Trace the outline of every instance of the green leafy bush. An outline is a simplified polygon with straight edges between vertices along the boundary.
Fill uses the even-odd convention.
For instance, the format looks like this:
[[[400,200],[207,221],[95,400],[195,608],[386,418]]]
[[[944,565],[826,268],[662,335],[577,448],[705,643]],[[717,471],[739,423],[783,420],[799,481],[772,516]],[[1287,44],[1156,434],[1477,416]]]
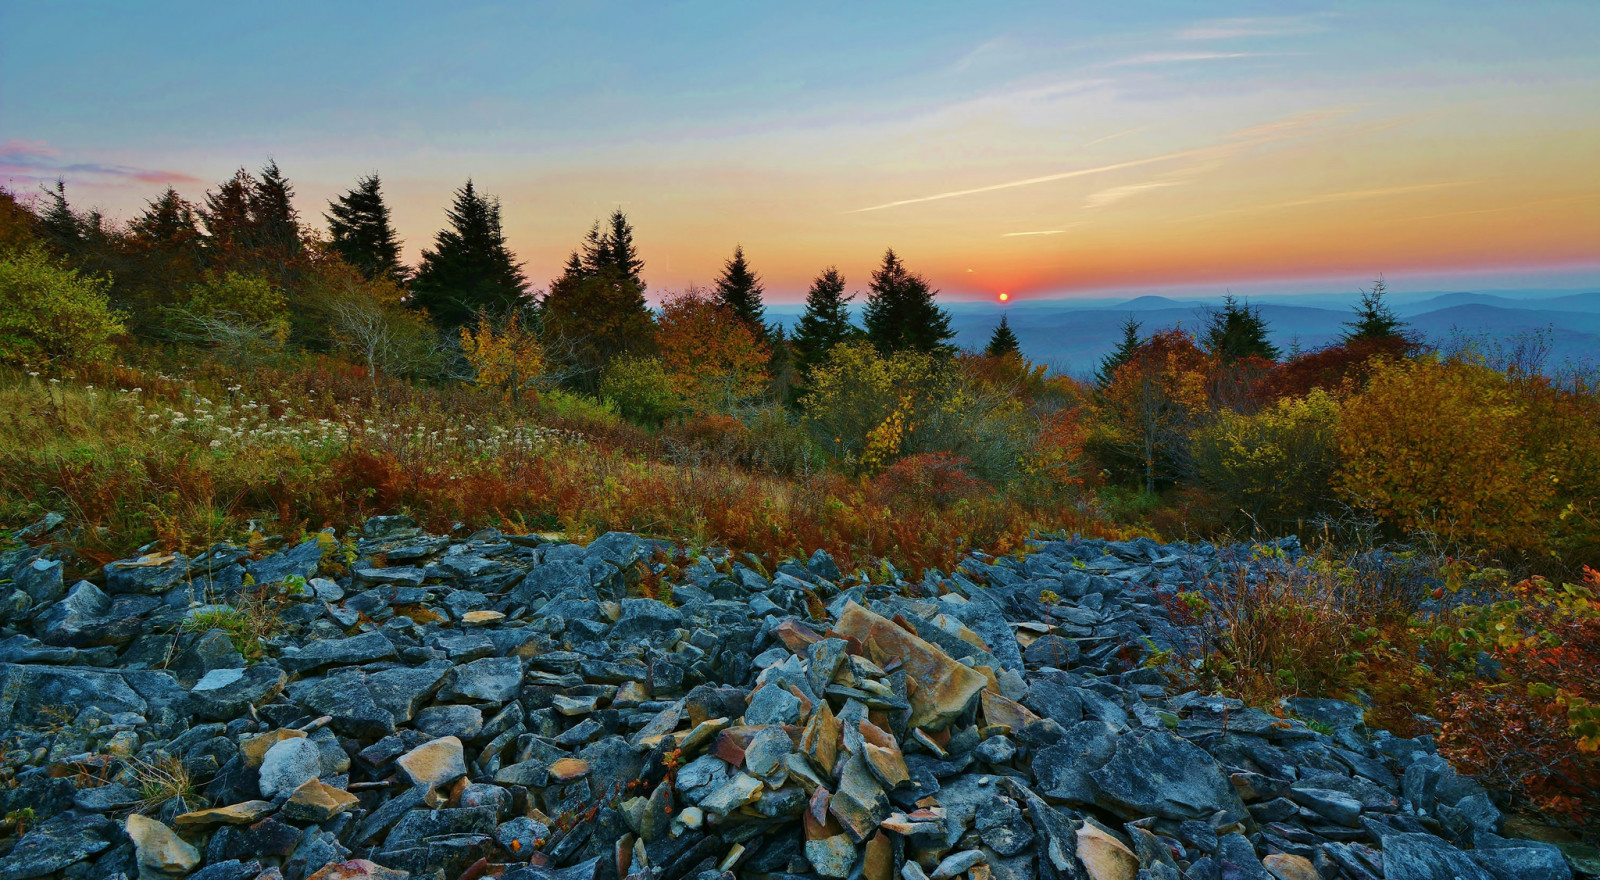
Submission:
[[[658,424],[683,409],[684,403],[662,361],[655,357],[626,355],[615,359],[603,370],[599,391],[602,398],[614,402],[624,417],[645,424]]]
[[[0,257],[0,360],[22,363],[69,362],[94,362],[109,358],[112,338],[126,331],[123,323],[111,310],[107,295],[110,281],[56,265],[40,248],[29,248]]]
[[[1191,441],[1190,464],[1193,480],[1219,497],[1225,506],[1264,526],[1292,525],[1323,511],[1333,499],[1332,479],[1338,465],[1337,432],[1340,404],[1335,397],[1319,389],[1302,398],[1281,400],[1257,413],[1246,415],[1220,408],[1210,423],[1196,432]]]

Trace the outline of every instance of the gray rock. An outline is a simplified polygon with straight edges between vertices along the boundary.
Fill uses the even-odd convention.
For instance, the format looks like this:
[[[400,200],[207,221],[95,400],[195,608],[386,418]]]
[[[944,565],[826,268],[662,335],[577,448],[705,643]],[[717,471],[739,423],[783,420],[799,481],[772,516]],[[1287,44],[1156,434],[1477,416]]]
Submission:
[[[1037,783],[1039,793],[1050,800],[1072,804],[1088,804],[1094,802],[1100,792],[1090,774],[1111,760],[1117,749],[1117,739],[1112,729],[1100,721],[1086,720],[1072,726],[1058,743],[1034,753],[1031,768]]]
[[[515,697],[521,684],[523,674],[520,659],[513,657],[498,657],[481,659],[454,669],[440,691],[441,698],[451,700],[470,700],[495,703],[503,703]]]
[[[484,721],[482,711],[475,706],[461,705],[442,705],[424,708],[417,713],[413,723],[413,727],[434,738],[453,736],[465,741],[472,741],[482,732]]]
[[[250,706],[260,706],[273,700],[281,693],[287,680],[287,674],[275,664],[264,663],[242,668],[220,668],[209,671],[190,690],[196,710],[203,718],[216,721],[226,721],[246,713]]]
[[[654,599],[643,598],[639,599],[623,599],[622,604],[622,615],[613,628],[611,635],[613,639],[651,639],[667,635],[683,625],[683,615],[680,611]]]
[[[289,671],[304,674],[329,666],[351,666],[392,659],[397,656],[393,644],[381,632],[367,632],[353,637],[341,639],[319,639],[311,642],[297,652],[286,653],[280,657],[280,664]]]
[[[259,770],[259,789],[264,797],[273,798],[281,794],[287,795],[306,782],[321,775],[321,760],[317,747],[306,738],[290,738],[276,743],[266,752]]]
[[[36,605],[56,601],[65,594],[64,567],[61,561],[40,558],[23,565],[14,578],[16,587],[26,593]]]
[[[1246,812],[1226,773],[1211,755],[1180,737],[1163,731],[1121,737],[1111,760],[1089,774],[1099,794],[1098,802],[1128,819],[1151,815],[1174,820],[1209,818],[1221,810],[1242,818]]]
[[[1496,880],[1493,876],[1468,855],[1435,836],[1421,833],[1396,833],[1385,835],[1383,842],[1384,880]]]
[[[123,593],[157,594],[163,593],[184,582],[189,572],[188,558],[181,554],[166,556],[153,554],[133,560],[124,560],[106,564],[103,569],[108,591],[114,594]]]
[[[293,548],[269,555],[247,565],[246,570],[256,584],[266,585],[279,583],[292,576],[303,578],[308,580],[314,577],[323,552],[322,547],[316,538],[308,538]]]
[[[27,880],[50,875],[106,850],[121,836],[115,824],[100,815],[78,816],[68,813],[61,813],[51,817],[26,833],[13,849],[0,862],[0,880]]]
[[[802,705],[798,697],[776,685],[770,685],[759,689],[753,696],[744,716],[746,724],[753,726],[776,724],[794,724],[799,721]]]

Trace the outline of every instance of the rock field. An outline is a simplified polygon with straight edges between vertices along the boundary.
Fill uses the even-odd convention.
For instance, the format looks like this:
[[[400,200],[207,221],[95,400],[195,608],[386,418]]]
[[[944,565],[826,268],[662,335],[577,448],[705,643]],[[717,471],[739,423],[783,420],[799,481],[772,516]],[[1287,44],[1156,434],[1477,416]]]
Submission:
[[[1159,600],[1217,564],[1217,547],[1041,539],[1020,557],[970,556],[955,573],[909,582],[892,570],[845,575],[824,552],[765,573],[757,563],[612,532],[585,546],[529,536],[425,534],[404,516],[369,520],[348,559],[328,535],[253,558],[242,547],[218,546],[196,557],[153,555],[106,565],[100,581],[68,583],[39,523],[30,546],[0,556],[0,808],[12,836],[0,849],[0,880],[49,877],[220,880],[503,877],[507,880],[714,880],[718,877],[969,880],[1553,880],[1574,875],[1555,846],[1501,836],[1504,818],[1482,786],[1451,771],[1426,738],[1404,739],[1364,727],[1360,706],[1329,700],[1290,700],[1283,719],[1227,698],[1178,691],[1144,659],[1182,639]],[[282,592],[261,650],[206,625],[264,590]]]

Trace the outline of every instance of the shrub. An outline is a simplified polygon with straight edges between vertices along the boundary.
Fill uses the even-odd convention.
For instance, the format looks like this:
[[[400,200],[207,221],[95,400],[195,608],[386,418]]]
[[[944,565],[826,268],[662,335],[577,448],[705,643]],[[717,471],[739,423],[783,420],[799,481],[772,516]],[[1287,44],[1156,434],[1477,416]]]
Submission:
[[[0,256],[0,359],[17,363],[90,362],[110,357],[112,338],[124,332],[124,325],[110,309],[107,296],[109,281],[55,265],[43,250],[35,247]]]
[[[907,421],[915,421],[914,414],[951,384],[948,362],[935,356],[911,351],[884,356],[866,341],[836,345],[810,373],[808,393],[804,399],[805,420],[817,441],[848,467],[861,468],[870,451],[877,460],[892,443],[894,448],[887,456],[892,458],[899,448]]]
[[[1324,509],[1332,501],[1332,479],[1338,463],[1335,438],[1340,404],[1332,395],[1317,389],[1302,399],[1283,400],[1253,415],[1242,415],[1226,408],[1217,411],[1209,424],[1195,432],[1190,445],[1190,472],[1195,481],[1220,497],[1224,504],[1258,524],[1270,527],[1300,523]]]
[[[658,357],[625,355],[616,358],[607,365],[602,374],[599,391],[601,397],[614,403],[624,417],[648,425],[656,425],[683,409],[685,400]]]
[[[992,487],[975,478],[968,472],[966,460],[946,453],[920,453],[899,459],[873,480],[874,488],[893,501],[921,501],[944,507],[961,500],[974,498],[985,492],[992,491]]]
[[[504,320],[495,321],[486,313],[479,313],[475,326],[463,326],[459,331],[461,351],[472,369],[475,383],[482,387],[495,388],[509,395],[513,401],[520,401],[522,394],[541,378],[545,367],[544,351],[537,334],[527,326],[519,313],[513,310]]]
[[[767,389],[770,352],[738,315],[705,292],[692,288],[686,292],[670,295],[664,300],[658,323],[657,343],[663,369],[690,408],[702,412],[727,412],[760,396]]]
[[[258,328],[281,343],[287,339],[289,327],[287,301],[282,291],[265,278],[231,271],[221,276],[209,275],[191,288],[186,311],[193,317],[233,323]]]
[[[1537,578],[1513,586],[1510,598],[1475,614],[1468,627],[1456,627],[1457,653],[1475,652],[1481,645],[1490,648],[1496,683],[1463,688],[1446,701],[1440,749],[1456,766],[1545,810],[1585,824],[1600,821],[1600,682],[1593,673],[1600,665],[1600,573],[1586,567],[1581,582],[1558,585]]]
[[[1154,493],[1157,482],[1174,478],[1180,473],[1189,431],[1204,412],[1208,399],[1208,383],[1214,361],[1196,346],[1192,336],[1183,330],[1160,332],[1136,348],[1128,360],[1116,369],[1097,401],[1100,430],[1091,442],[1120,459],[1136,461],[1147,493]]]
[[[1403,531],[1429,531],[1457,547],[1527,554],[1594,549],[1600,527],[1592,517],[1600,455],[1600,433],[1594,429],[1600,408],[1593,393],[1562,391],[1534,378],[1515,379],[1481,364],[1428,357],[1414,361],[1379,363],[1367,387],[1345,404],[1337,437],[1343,462],[1334,481],[1342,495]]]

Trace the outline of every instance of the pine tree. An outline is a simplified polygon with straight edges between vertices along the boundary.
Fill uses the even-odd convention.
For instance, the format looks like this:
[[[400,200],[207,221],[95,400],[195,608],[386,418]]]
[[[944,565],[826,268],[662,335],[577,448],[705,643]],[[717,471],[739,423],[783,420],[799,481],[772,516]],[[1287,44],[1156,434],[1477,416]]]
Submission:
[[[240,168],[234,176],[220,184],[215,192],[207,192],[204,206],[199,213],[205,228],[207,249],[219,257],[248,248],[251,236],[251,193],[257,182],[244,168]]]
[[[1007,316],[1003,314],[1001,321],[994,331],[984,353],[990,357],[1006,357],[1020,354],[1019,343],[1016,336],[1009,326]]]
[[[192,245],[200,239],[195,208],[170,185],[156,200],[147,201],[147,208],[128,225],[130,233],[148,246],[168,247]]]
[[[1248,302],[1241,304],[1230,294],[1225,297],[1222,310],[1210,312],[1204,343],[1207,352],[1226,361],[1234,361],[1248,357],[1256,357],[1275,361],[1279,354],[1277,347],[1270,342],[1266,323],[1260,316],[1259,309],[1250,307]]]
[[[1356,310],[1356,320],[1343,324],[1349,329],[1343,335],[1343,341],[1347,343],[1365,340],[1382,340],[1405,339],[1405,325],[1387,304],[1385,279],[1380,275],[1371,289],[1362,291],[1361,304]]]
[[[369,280],[385,279],[398,283],[405,281],[406,269],[400,262],[401,244],[390,222],[391,213],[382,196],[379,175],[375,173],[358,179],[355,187],[329,203],[329,212],[324,215],[328,223],[332,250]]]
[[[950,316],[934,302],[936,293],[921,276],[908,271],[893,250],[886,251],[882,266],[873,273],[863,317],[867,338],[884,354],[909,349],[932,353],[950,351],[949,341],[954,334],[950,327]]]
[[[411,288],[413,305],[427,310],[436,324],[442,327],[456,327],[468,321],[479,311],[503,312],[523,299],[525,282],[521,269],[506,245],[498,200],[479,194],[470,179],[456,193],[455,202],[446,213],[451,226],[437,233],[433,249],[424,252]]]
[[[751,270],[741,246],[736,246],[733,256],[726,262],[722,273],[715,283],[715,290],[718,301],[733,311],[758,338],[765,339],[769,332],[764,321],[763,287],[759,275]]]
[[[298,255],[301,247],[298,213],[292,204],[293,187],[273,160],[269,159],[250,191],[248,201],[252,237],[251,246],[260,256],[270,260],[284,261]]]
[[[814,279],[808,292],[804,311],[797,323],[791,343],[796,370],[803,373],[824,360],[828,352],[836,345],[858,334],[859,330],[851,324],[848,306],[854,295],[845,295],[845,279],[837,269],[831,266]]]
[[[1143,343],[1139,335],[1142,324],[1130,314],[1121,326],[1123,337],[1117,348],[1103,359],[1095,375],[1095,383],[1097,387],[1104,388],[1112,381],[1118,368],[1130,361]]]
[[[623,211],[618,207],[611,216],[606,240],[610,267],[614,267],[620,275],[630,281],[642,290],[646,287],[641,275],[644,264],[643,260],[639,258],[633,238],[633,230]]]
[[[63,179],[58,178],[54,188],[40,187],[50,201],[38,215],[40,229],[55,247],[71,253],[82,243],[85,234],[84,221],[72,209],[65,195],[65,184]]]

